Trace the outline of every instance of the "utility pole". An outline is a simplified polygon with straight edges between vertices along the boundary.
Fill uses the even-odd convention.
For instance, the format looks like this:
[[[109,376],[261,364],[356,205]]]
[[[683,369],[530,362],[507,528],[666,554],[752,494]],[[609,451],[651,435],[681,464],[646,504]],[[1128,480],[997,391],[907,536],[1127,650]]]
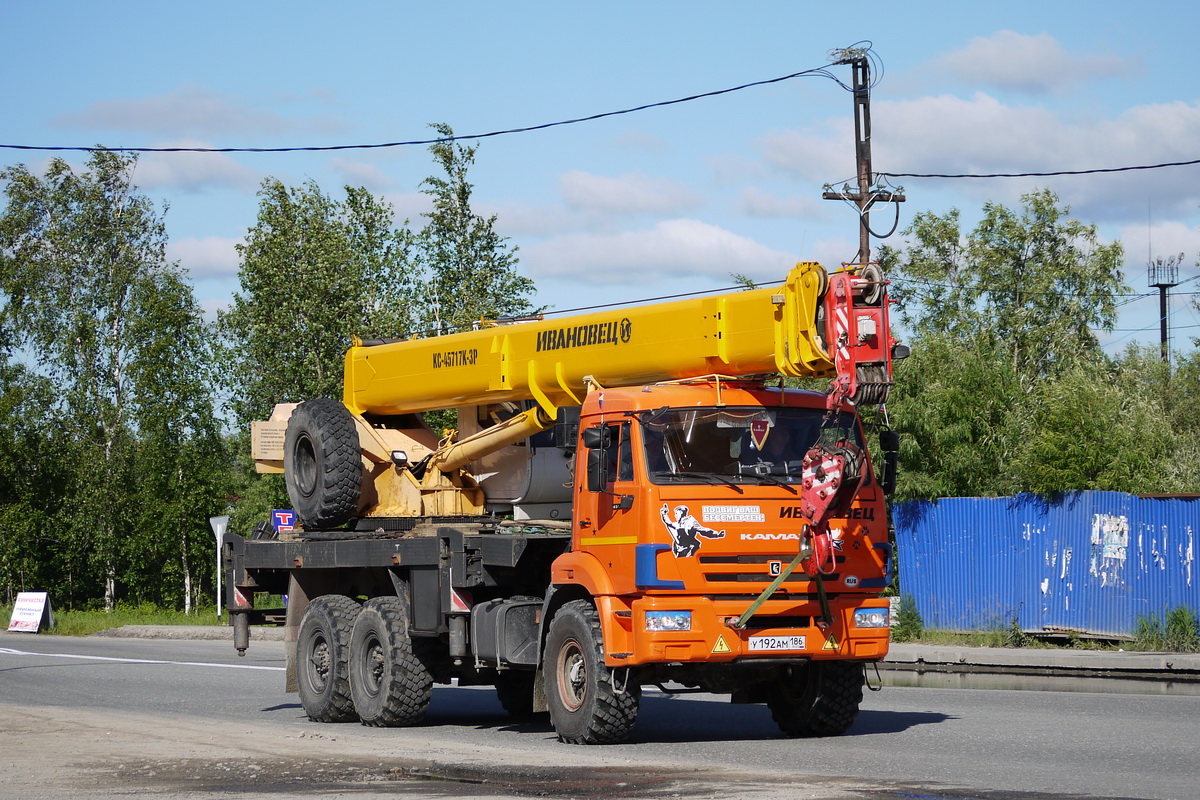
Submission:
[[[825,191],[822,199],[851,201],[859,208],[859,249],[854,262],[864,266],[870,262],[870,236],[869,211],[874,204],[882,202],[900,203],[905,201],[904,195],[875,187],[871,159],[870,80],[869,60],[867,50],[859,48],[848,48],[831,51],[831,62],[838,65],[847,64],[852,67],[853,79],[854,115],[856,143],[857,191],[850,191],[850,186],[844,186],[842,192]]]
[[[1184,254],[1179,252],[1178,256],[1172,256],[1165,259],[1161,257],[1148,262],[1147,282],[1150,287],[1158,288],[1160,299],[1160,329],[1161,357],[1164,362],[1169,361],[1168,310],[1168,289],[1178,285],[1178,276],[1179,266],[1184,258]]]

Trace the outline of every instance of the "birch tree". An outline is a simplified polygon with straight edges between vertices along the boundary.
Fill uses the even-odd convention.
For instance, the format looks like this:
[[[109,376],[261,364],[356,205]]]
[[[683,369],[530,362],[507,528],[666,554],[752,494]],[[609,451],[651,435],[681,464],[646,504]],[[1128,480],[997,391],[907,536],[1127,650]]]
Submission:
[[[433,200],[433,210],[425,214],[426,222],[416,238],[415,257],[424,282],[425,298],[421,305],[423,330],[430,333],[444,333],[467,329],[475,322],[536,312],[530,300],[535,290],[533,282],[519,273],[517,251],[496,229],[497,215],[481,216],[472,207],[473,184],[468,180],[468,170],[474,162],[477,148],[454,141],[438,141],[429,148],[440,171],[422,181],[421,190]],[[450,125],[440,123],[431,126],[443,137],[453,137]]]
[[[143,560],[145,542],[163,536],[163,530],[142,512],[169,498],[145,491],[158,473],[147,474],[139,450],[156,447],[172,455],[155,470],[178,470],[173,431],[186,438],[194,431],[178,415],[185,404],[211,420],[211,405],[200,382],[175,380],[200,370],[206,350],[196,345],[202,322],[177,265],[166,262],[164,214],[130,182],[136,158],[97,150],[81,171],[55,158],[40,177],[21,164],[0,171],[6,203],[0,222],[0,290],[4,297],[3,321],[33,373],[55,389],[39,413],[39,426],[52,433],[58,506],[46,510],[52,518],[44,529],[69,605],[99,597],[110,610],[118,599],[119,579],[145,587],[184,555],[176,551]],[[188,511],[204,521],[214,499],[211,494]],[[182,315],[164,314],[167,308],[182,309]]]

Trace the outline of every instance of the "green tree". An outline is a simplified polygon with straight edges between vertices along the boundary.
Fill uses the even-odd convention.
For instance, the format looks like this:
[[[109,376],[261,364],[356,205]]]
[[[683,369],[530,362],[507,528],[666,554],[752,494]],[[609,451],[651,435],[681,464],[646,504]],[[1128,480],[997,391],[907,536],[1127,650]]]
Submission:
[[[134,466],[139,479],[136,529],[155,533],[133,538],[126,584],[137,589],[139,597],[191,612],[201,597],[210,597],[205,585],[216,567],[208,517],[222,511],[228,488],[230,461],[217,422],[211,386],[215,385],[211,337],[203,324],[201,310],[179,273],[168,272],[152,287],[143,286],[137,301],[148,311],[132,325],[131,334],[144,343],[131,360],[132,386],[138,397],[147,399],[135,405],[133,419],[139,433]],[[145,564],[162,564],[162,571],[145,572]],[[181,351],[191,355],[180,359]]]
[[[422,191],[432,198],[434,210],[424,215],[428,221],[417,236],[416,255],[425,280],[425,301],[422,305],[422,326],[426,331],[443,333],[470,328],[474,322],[537,312],[530,299],[535,290],[533,282],[517,272],[517,250],[495,231],[497,216],[483,217],[471,208],[472,185],[467,179],[468,168],[474,163],[476,149],[454,141],[439,141],[429,148],[443,174],[428,177],[421,183]],[[440,123],[431,126],[443,137],[453,137],[450,125]]]
[[[43,541],[49,531],[49,510],[58,507],[62,483],[53,437],[54,431],[43,424],[43,411],[52,400],[51,386],[47,380],[31,373],[21,364],[12,362],[9,349],[0,345],[0,602],[13,602],[16,592],[49,586],[54,576],[46,571],[48,553]]]
[[[1095,227],[1073,219],[1051,191],[1046,190],[1023,196],[1019,212],[988,202],[979,225],[964,236],[958,212],[918,214],[906,233],[910,245],[904,250],[881,248],[880,261],[895,283],[901,323],[912,333],[913,356],[898,366],[890,410],[903,439],[898,497],[907,499],[1089,488],[1088,470],[1096,468],[1094,448],[1099,445],[1101,413],[1087,417],[1085,398],[1101,401],[1090,381],[1109,367],[1093,329],[1113,327],[1118,295],[1127,291],[1121,271],[1121,243],[1100,244]],[[1129,396],[1116,407],[1130,411],[1141,407]],[[1080,425],[1080,436],[1070,437],[1072,425]]]
[[[913,350],[913,355],[897,364],[893,389],[888,405],[889,415],[902,437],[896,498],[900,500],[962,496],[1000,496],[1016,491],[1010,462],[1021,445],[1024,395],[1008,360],[994,341],[985,336],[963,341],[926,336]]]
[[[1121,269],[1123,249],[1120,243],[1100,244],[1096,227],[1071,218],[1052,191],[1044,190],[1023,196],[1020,212],[995,203],[985,204],[983,218],[970,234],[962,236],[957,210],[941,216],[927,212],[917,215],[906,233],[912,243],[906,251],[885,250],[880,258],[898,284],[895,296],[899,300],[902,320],[913,328],[918,342],[930,337],[964,340],[986,334],[1003,348],[1026,393],[1045,379],[1079,361],[1102,358],[1094,329],[1111,330],[1116,320],[1117,296],[1128,291]]]
[[[229,443],[236,453],[232,492],[239,498],[230,511],[230,530],[245,534],[271,509],[289,506],[282,475],[256,475],[249,451],[249,423],[269,416],[275,404],[341,395],[344,355],[353,338],[398,338],[419,324],[412,301],[418,285],[410,258],[412,238],[406,223],[397,225],[393,207],[361,188],[345,187],[344,199],[333,199],[311,181],[299,187],[288,187],[276,179],[266,179],[260,189],[258,219],[238,248],[241,257],[240,286],[228,311],[218,313],[218,352],[236,431]]]
[[[1034,391],[1025,422],[1024,445],[1014,457],[1014,471],[1018,478],[1017,489],[1046,495],[1081,489],[1121,491],[1139,494],[1162,493],[1193,493],[1200,490],[1200,442],[1196,420],[1179,413],[1180,394],[1188,396],[1188,379],[1161,360],[1157,347],[1129,347],[1117,360],[1075,364],[1053,380],[1046,381]]]
[[[1200,443],[1200,350],[1194,349],[1187,353],[1175,355],[1170,365],[1164,365],[1155,352],[1140,351],[1143,360],[1147,361],[1154,357],[1153,368],[1158,376],[1150,390],[1155,392],[1162,398],[1172,426],[1191,438],[1195,442]],[[1200,348],[1200,339],[1194,343]]]
[[[396,226],[392,207],[360,188],[345,187],[345,200],[331,199],[313,181],[292,189],[275,179],[266,179],[259,192],[260,206],[257,222],[238,249],[242,262],[239,274],[241,288],[228,311],[218,314],[222,358],[235,421],[243,431],[253,419],[265,419],[275,404],[324,396],[341,397],[343,355],[354,337],[399,337],[415,326],[411,302],[415,284],[409,257],[412,237],[404,226]]]
[[[225,367],[239,451],[236,492],[241,499],[232,512],[231,529],[246,532],[269,508],[286,506],[286,496],[280,476],[256,476],[249,460],[246,432],[251,421],[266,418],[275,404],[341,394],[344,355],[353,338],[387,338],[448,332],[470,326],[471,322],[529,312],[533,283],[517,273],[515,252],[495,230],[496,216],[482,218],[470,208],[472,185],[466,178],[476,150],[445,140],[429,148],[442,172],[420,184],[434,202],[423,229],[416,233],[395,219],[392,207],[361,189],[346,187],[346,200],[334,200],[312,182],[293,189],[272,178],[262,184],[258,219],[241,246],[240,288],[229,311],[219,314],[221,362]],[[433,126],[445,137],[454,135],[448,125]]]
[[[185,402],[212,418],[201,387],[175,382],[175,376],[196,373],[204,359],[204,348],[195,346],[202,333],[202,321],[178,268],[165,260],[166,236],[162,213],[129,182],[135,158],[100,150],[91,156],[85,171],[75,172],[66,162],[54,158],[40,178],[21,165],[0,171],[7,203],[0,224],[0,290],[4,298],[3,321],[17,346],[29,355],[37,379],[55,387],[37,414],[38,425],[52,432],[49,471],[55,475],[56,503],[40,533],[54,538],[46,546],[68,604],[100,597],[110,609],[117,599],[118,585],[136,575],[161,575],[164,564],[130,560],[145,541],[163,535],[158,524],[138,525],[141,506],[165,499],[141,489],[157,476],[139,469],[139,451],[177,427],[176,415]],[[156,470],[177,470],[180,465],[171,458],[155,464]],[[47,499],[24,488],[20,498]],[[167,317],[165,308],[182,309],[182,317]],[[205,503],[190,512],[203,514]]]

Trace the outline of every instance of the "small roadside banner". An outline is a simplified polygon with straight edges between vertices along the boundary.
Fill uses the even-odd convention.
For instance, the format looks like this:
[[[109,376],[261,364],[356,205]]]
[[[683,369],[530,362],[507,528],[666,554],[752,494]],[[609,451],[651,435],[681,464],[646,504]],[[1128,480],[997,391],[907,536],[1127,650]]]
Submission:
[[[19,632],[38,633],[41,629],[53,627],[54,623],[52,609],[46,592],[20,592],[17,596],[13,609],[8,628],[8,632]]]

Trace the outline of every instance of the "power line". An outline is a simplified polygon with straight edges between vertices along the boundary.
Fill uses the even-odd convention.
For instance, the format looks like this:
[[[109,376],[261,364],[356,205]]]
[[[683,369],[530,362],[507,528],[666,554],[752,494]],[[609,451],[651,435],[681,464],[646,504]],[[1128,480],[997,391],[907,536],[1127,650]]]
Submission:
[[[321,152],[391,148],[409,146],[425,146],[438,143],[480,139],[536,131],[597,120],[719,96],[757,87],[779,83],[798,78],[812,76],[828,78],[849,92],[855,89],[834,74],[827,65],[772,78],[668,100],[648,103],[628,108],[546,123],[505,129],[476,134],[376,143],[274,147],[165,147],[131,146],[121,147],[0,144],[0,149],[24,151],[73,152],[184,153],[258,153]],[[1112,173],[1200,165],[1200,158],[1194,160],[1105,168],[1006,173],[930,173],[876,172],[878,178],[992,179],[997,178],[1048,177]],[[882,77],[884,65],[872,48],[872,42],[864,40],[831,53],[831,57],[860,48],[876,69],[876,74],[868,89],[874,87]]]
[[[1162,319],[1155,319],[1151,324],[1137,329],[1120,329],[1127,332],[1122,336],[1100,346],[1105,348],[1129,338],[1135,334],[1148,331],[1160,325]],[[1169,319],[1184,309],[1175,309],[1168,314],[1166,318]]]
[[[850,92],[852,88],[830,71],[827,65],[777,77],[675,99],[650,103],[624,109],[599,113],[577,118],[483,133],[458,135],[428,139],[361,144],[279,147],[158,147],[44,146],[0,144],[0,149],[35,151],[69,151],[92,152],[102,151],[146,153],[273,153],[310,151],[314,152],[375,149],[429,145],[437,143],[488,138],[517,133],[524,133],[586,122],[699,100],[809,76],[826,77]]]
[[[74,152],[185,153],[260,153],[321,152],[378,149],[412,146],[425,146],[438,143],[481,139],[549,129],[685,103],[809,76],[828,78],[849,92],[854,90],[825,65],[773,78],[669,100],[648,103],[628,108],[552,122],[473,134],[377,143],[272,147],[165,147],[131,146],[121,147],[0,144],[0,149],[24,151]],[[1048,177],[1114,173],[1200,165],[1200,159],[1106,168],[1033,172],[980,173],[938,173],[876,172],[875,177],[882,178],[949,179],[978,179]],[[882,75],[882,63],[872,49],[870,42],[860,42],[850,46],[866,45],[865,51],[880,74],[871,83],[872,88]]]
[[[891,275],[888,280],[898,283],[906,283],[929,287],[964,291],[971,290],[993,294],[999,291],[1019,291],[1024,294],[1046,296],[1063,294],[1063,291],[1036,291],[1025,288],[1008,287],[1000,288],[983,288],[952,284],[913,278],[901,275]],[[1156,296],[1156,292],[1136,293],[1115,293],[1103,292],[1079,296],[1091,298],[1127,298],[1117,305],[1122,305],[1145,298]],[[1196,295],[1200,292],[1173,292],[1171,296],[1178,297]],[[1179,285],[1194,280],[1200,279],[1200,275],[1181,281]]]
[[[881,172],[877,175],[895,178],[938,178],[949,179],[972,178],[1004,178],[1047,177],[1112,173],[1143,170],[1152,170],[1173,167],[1200,165],[1200,159],[1194,160],[1108,168],[1096,168],[1080,170],[1066,170],[1039,172],[1005,173],[988,173],[984,174],[968,173],[916,173]]]

